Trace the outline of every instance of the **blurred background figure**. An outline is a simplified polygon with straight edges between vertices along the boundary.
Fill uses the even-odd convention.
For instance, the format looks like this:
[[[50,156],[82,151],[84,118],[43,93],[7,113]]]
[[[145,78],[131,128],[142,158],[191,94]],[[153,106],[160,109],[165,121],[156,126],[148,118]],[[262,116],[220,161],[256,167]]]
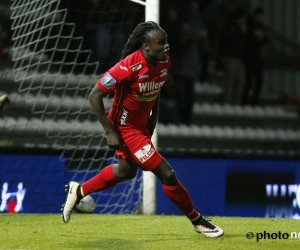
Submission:
[[[242,98],[242,104],[244,105],[248,104],[253,105],[259,105],[259,99],[263,82],[263,72],[262,51],[264,46],[269,43],[270,39],[267,33],[267,31],[263,22],[265,14],[265,10],[259,7],[255,8],[247,20],[247,40],[244,58],[246,73],[246,80]]]
[[[224,98],[223,100],[225,104],[241,104],[242,100],[242,95],[244,87],[245,81],[245,68],[243,60],[243,57],[246,46],[247,38],[247,13],[245,9],[241,7],[238,7],[233,10],[228,22],[224,26],[221,31],[219,45],[219,54],[225,77],[224,82],[223,88]]]
[[[198,79],[199,73],[199,37],[188,22],[185,22],[180,25],[180,33],[177,39],[177,47],[176,54],[172,60],[172,64],[171,71],[174,78],[175,85],[178,90],[176,96],[176,100],[179,116],[179,123],[183,124],[190,125],[192,117],[192,111],[194,103],[194,87]]]
[[[186,19],[195,33],[198,37],[199,43],[198,47],[199,59],[199,74],[197,78],[197,80],[202,81],[206,81],[207,79],[207,70],[209,58],[211,50],[211,44],[208,35],[208,31],[206,25],[204,21],[206,20],[207,22],[210,18],[209,15],[203,16],[202,13],[203,9],[200,9],[200,5],[198,1],[194,1],[194,0],[189,2],[188,10],[186,15]],[[205,16],[205,20],[204,19]]]
[[[169,76],[167,80],[161,90],[160,97],[160,103],[159,122],[165,124],[171,124],[169,123],[177,124],[179,120],[178,115],[178,111],[176,102],[176,98],[178,91],[174,78],[172,71],[168,72]],[[178,43],[177,41],[180,35],[179,28],[181,24],[178,13],[177,9],[170,3],[165,7],[166,14],[162,16],[161,20],[163,29],[165,30],[168,36],[168,42],[170,45],[170,52],[169,52],[172,62],[176,60],[178,49]]]
[[[0,0],[0,69],[13,67],[13,64],[9,56],[9,52],[12,45],[12,31],[10,27],[12,22],[10,18],[10,6],[7,0],[3,1],[4,0]]]
[[[80,54],[79,58],[76,58],[74,54],[68,53],[67,60],[71,62],[77,60],[81,62],[98,62],[96,74],[100,74],[102,73],[120,59],[122,46],[125,43],[123,22],[122,18],[124,18],[121,13],[125,11],[128,3],[127,1],[121,1],[113,0],[109,1],[93,0],[63,0],[61,3],[61,9],[68,8],[68,13],[66,20],[70,23],[74,23],[76,24],[73,36],[83,36],[83,42],[81,48],[87,52]],[[94,66],[88,67],[84,64],[80,67],[78,67],[74,70],[79,73],[86,67],[85,73],[89,74],[93,74],[95,70]],[[78,43],[74,42],[70,45],[70,48],[78,48]],[[64,35],[68,35],[70,29],[63,29]],[[66,72],[71,70],[65,67],[64,69]],[[90,50],[91,54],[86,51]]]
[[[121,15],[111,15],[112,12],[123,12],[126,8],[126,3],[123,3],[123,1],[115,1],[117,0],[109,1],[107,5],[102,3],[98,0],[89,0],[94,2],[94,6],[98,8],[98,13],[103,13],[100,19],[96,13],[98,19],[96,23],[96,35],[92,45],[93,50],[95,58],[99,63],[97,73],[100,74],[104,72],[109,68],[113,66],[115,62],[119,60],[122,52],[122,48],[126,41],[122,25],[122,19]],[[93,36],[93,33],[90,34]]]
[[[176,52],[178,48],[177,44],[177,40],[179,36],[179,27],[181,23],[181,21],[180,21],[177,9],[172,6],[166,9],[166,15],[163,15],[162,18],[162,26],[168,35],[168,44],[169,42],[171,48],[170,52],[170,56],[173,61],[173,57],[176,56]]]
[[[159,117],[159,123],[166,124],[177,124],[179,123],[178,112],[176,101],[176,97],[178,93],[178,91],[174,78],[170,72],[167,80],[164,84],[161,90],[160,95],[160,101],[159,106],[160,104],[159,110],[160,108]]]

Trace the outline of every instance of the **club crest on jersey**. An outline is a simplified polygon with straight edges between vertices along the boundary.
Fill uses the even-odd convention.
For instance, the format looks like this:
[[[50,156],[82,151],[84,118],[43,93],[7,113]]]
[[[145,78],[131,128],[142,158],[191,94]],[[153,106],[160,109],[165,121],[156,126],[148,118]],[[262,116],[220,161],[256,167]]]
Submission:
[[[167,75],[167,69],[163,69],[162,68],[160,77]]]
[[[130,67],[132,70],[132,71],[136,71],[142,68],[142,64],[141,63],[137,63],[139,64],[136,64]]]
[[[102,85],[108,89],[117,82],[116,81],[108,72],[106,75],[102,77],[100,81]]]
[[[152,146],[152,145],[148,143],[141,148],[141,149],[134,153],[137,158],[138,158],[141,163],[143,163],[147,161],[150,157],[152,157],[155,152],[155,150]]]

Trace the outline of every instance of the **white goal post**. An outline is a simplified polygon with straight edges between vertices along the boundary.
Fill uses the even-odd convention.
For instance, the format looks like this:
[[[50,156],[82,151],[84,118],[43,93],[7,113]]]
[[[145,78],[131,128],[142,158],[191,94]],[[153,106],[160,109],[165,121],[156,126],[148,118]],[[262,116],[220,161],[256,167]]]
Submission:
[[[143,209],[143,214],[155,214],[156,212],[156,179],[155,175],[151,172],[148,172],[144,171],[143,174],[143,204],[142,211]],[[129,0],[131,1],[145,6],[145,21],[153,21],[159,24],[159,7],[160,1],[158,0],[148,0],[144,1],[136,0]],[[155,129],[152,139],[153,144],[157,147],[157,129]]]
[[[145,172],[144,170],[143,175],[143,213],[146,214],[155,214],[156,212],[156,178],[152,172]],[[146,21],[154,21],[159,24],[159,0],[146,0]],[[154,145],[157,147],[157,129],[155,129],[152,139]]]

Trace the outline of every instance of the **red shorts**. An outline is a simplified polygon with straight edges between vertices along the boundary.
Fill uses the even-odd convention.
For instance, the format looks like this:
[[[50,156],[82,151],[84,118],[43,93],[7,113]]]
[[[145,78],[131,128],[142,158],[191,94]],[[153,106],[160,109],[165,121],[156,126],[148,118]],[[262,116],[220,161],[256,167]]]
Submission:
[[[115,129],[117,129],[125,145],[124,149],[116,151],[118,158],[126,159],[127,157],[133,161],[145,171],[151,171],[155,169],[162,161],[163,157],[159,154],[151,141],[151,136],[149,130],[140,130],[129,128],[123,129],[123,127],[119,127]]]

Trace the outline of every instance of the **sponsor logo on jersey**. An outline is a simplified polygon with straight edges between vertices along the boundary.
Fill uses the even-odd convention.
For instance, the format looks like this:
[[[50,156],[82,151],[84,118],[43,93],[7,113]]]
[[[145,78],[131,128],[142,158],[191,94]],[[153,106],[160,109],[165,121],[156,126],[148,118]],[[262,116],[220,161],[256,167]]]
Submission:
[[[140,74],[139,79],[148,78],[150,76],[147,74],[143,75],[141,75]]]
[[[124,107],[122,109],[122,113],[120,119],[120,124],[121,126],[125,126],[126,124],[126,120],[128,113],[128,109]]]
[[[168,75],[167,74],[167,69],[163,69],[162,68],[160,77]]]
[[[117,82],[116,81],[108,72],[107,74],[103,76],[100,80],[101,84],[108,89]]]
[[[150,81],[152,82],[149,82],[139,83],[139,90],[140,94],[135,94],[135,97],[140,100],[143,101],[149,102],[157,98],[158,94],[159,93],[161,88],[164,84],[164,81],[160,82]]]
[[[142,92],[146,92],[154,90],[158,90],[164,85],[164,81],[158,82],[153,81],[149,82],[139,83],[139,91]]]
[[[120,69],[128,71],[128,69],[124,66],[120,65]]]
[[[141,148],[141,149],[134,153],[137,158],[138,158],[141,163],[143,163],[147,161],[148,159],[152,157],[155,152],[155,150],[152,146],[152,145],[148,143]]]
[[[132,66],[131,67],[132,71],[136,71],[142,68],[142,64],[140,63],[137,64]]]

